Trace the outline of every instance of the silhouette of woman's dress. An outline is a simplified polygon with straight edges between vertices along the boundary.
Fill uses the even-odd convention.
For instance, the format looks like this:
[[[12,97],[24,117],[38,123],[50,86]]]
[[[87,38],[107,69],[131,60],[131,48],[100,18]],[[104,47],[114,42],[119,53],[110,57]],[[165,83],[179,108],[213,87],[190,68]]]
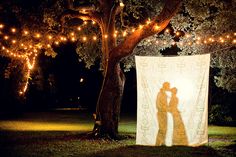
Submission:
[[[169,112],[172,114],[173,118],[173,132],[172,145],[188,145],[188,142],[186,132],[182,118],[180,113],[177,107],[179,102],[179,101],[176,95],[178,89],[174,88],[172,89],[171,90],[172,96],[171,96],[169,104]]]

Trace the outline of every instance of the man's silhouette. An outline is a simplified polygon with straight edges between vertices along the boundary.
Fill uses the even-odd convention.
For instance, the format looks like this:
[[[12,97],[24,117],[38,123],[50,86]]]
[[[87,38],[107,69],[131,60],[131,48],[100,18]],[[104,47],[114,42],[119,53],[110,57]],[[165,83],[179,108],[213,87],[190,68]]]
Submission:
[[[170,86],[169,82],[164,82],[161,89],[160,90],[157,95],[156,103],[157,111],[157,115],[159,128],[158,133],[156,139],[156,145],[160,146],[165,144],[166,133],[167,129],[167,105],[168,107],[166,91],[168,91],[170,90]]]

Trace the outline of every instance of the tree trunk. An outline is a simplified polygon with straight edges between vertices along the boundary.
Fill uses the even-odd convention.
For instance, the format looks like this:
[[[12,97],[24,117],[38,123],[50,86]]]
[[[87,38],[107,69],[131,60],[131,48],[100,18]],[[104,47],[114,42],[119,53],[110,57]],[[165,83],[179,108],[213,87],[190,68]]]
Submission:
[[[103,86],[101,90],[100,96],[98,101],[96,115],[96,121],[95,125],[94,130],[95,135],[102,137],[108,137],[113,139],[117,138],[118,132],[118,126],[120,111],[121,102],[124,88],[125,78],[124,74],[120,68],[120,64],[118,61],[118,63],[114,61],[109,61],[108,65],[107,66],[107,72],[105,73]]]

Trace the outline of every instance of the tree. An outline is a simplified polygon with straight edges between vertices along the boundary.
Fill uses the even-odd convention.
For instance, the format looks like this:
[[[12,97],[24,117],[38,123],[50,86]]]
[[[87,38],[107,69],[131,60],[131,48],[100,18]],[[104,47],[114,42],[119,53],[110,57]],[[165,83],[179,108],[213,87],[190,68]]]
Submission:
[[[62,16],[63,24],[66,17],[73,18],[79,18],[83,20],[93,20],[98,24],[101,31],[102,59],[102,65],[104,70],[103,74],[104,78],[101,91],[98,99],[96,111],[96,123],[93,131],[95,135],[104,136],[108,136],[112,138],[116,138],[118,134],[118,126],[120,110],[121,101],[123,93],[125,78],[120,66],[120,63],[123,58],[132,54],[133,50],[136,46],[141,40],[150,36],[156,34],[160,33],[168,24],[171,18],[176,14],[180,1],[178,0],[171,1],[167,0],[163,9],[159,15],[154,17],[147,25],[143,26],[143,29],[137,29],[131,34],[125,38],[125,40],[117,45],[116,38],[110,36],[115,33],[116,20],[116,16],[121,12],[124,7],[123,1],[107,0],[100,0],[94,5],[87,5],[75,7],[72,0],[68,0],[68,9]]]

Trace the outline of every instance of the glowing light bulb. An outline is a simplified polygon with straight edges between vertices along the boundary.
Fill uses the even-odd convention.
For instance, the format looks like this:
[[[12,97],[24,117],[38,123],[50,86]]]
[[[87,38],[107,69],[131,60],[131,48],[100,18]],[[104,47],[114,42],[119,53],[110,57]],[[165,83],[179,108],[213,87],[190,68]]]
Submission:
[[[87,25],[87,21],[84,21],[84,25]]]
[[[106,35],[105,33],[104,38],[107,39],[108,37],[107,33]]]
[[[123,37],[124,37],[128,34],[127,33],[125,30],[123,33]]]
[[[4,36],[4,39],[7,40],[9,39],[9,36]]]
[[[197,40],[196,44],[200,44],[199,40],[198,42]]]
[[[24,35],[28,35],[29,33],[29,32],[25,30],[24,33]]]
[[[97,23],[94,21],[92,21],[93,26],[95,24]]]
[[[143,25],[139,25],[139,29],[142,29],[143,27]]]
[[[15,44],[16,42],[16,40],[12,40],[12,43]]]
[[[4,28],[4,25],[2,24],[0,24],[0,29]]]
[[[81,84],[84,80],[82,77],[80,80],[80,82]]]
[[[233,41],[234,45],[236,43],[236,39],[234,39]]]
[[[71,39],[73,42],[76,41],[75,37],[72,37]]]
[[[38,38],[40,38],[42,36],[38,33],[36,33],[35,37]]]
[[[204,41],[205,45],[207,42],[205,39]]]
[[[197,40],[201,40],[201,38],[199,37],[197,37]]]
[[[5,50],[5,48],[6,47],[2,46],[2,50]]]
[[[151,23],[150,19],[149,18],[146,22],[147,25]]]
[[[176,32],[176,36],[179,36],[180,34],[180,32]]]
[[[75,35],[74,32],[71,32],[70,35],[73,36]]]
[[[81,27],[77,27],[77,30],[80,31],[81,29]]]
[[[54,42],[56,43],[54,44],[59,45],[59,42],[57,41]]]
[[[159,30],[160,26],[156,25],[154,27],[155,30]]]
[[[227,34],[226,38],[230,38],[229,34],[228,36]]]
[[[15,33],[16,31],[15,27],[14,29],[13,27],[11,30],[12,33]]]
[[[93,36],[93,40],[97,40],[97,37],[95,36]]]
[[[120,2],[120,7],[124,7],[125,6],[123,2]]]
[[[21,46],[23,47],[24,45],[22,42]]]
[[[117,36],[117,34],[113,34],[113,37],[116,38]]]
[[[169,29],[168,28],[164,31],[167,33],[169,33]]]
[[[87,37],[83,37],[83,41],[86,41],[87,39]]]
[[[48,35],[48,39],[51,40],[52,38],[52,36],[50,35]]]
[[[189,38],[191,36],[188,34],[186,34],[186,38]]]
[[[236,32],[235,31],[234,36],[236,36]]]
[[[133,28],[132,31],[133,32],[136,30]]]
[[[47,47],[50,48],[52,46],[49,44],[47,44]]]

